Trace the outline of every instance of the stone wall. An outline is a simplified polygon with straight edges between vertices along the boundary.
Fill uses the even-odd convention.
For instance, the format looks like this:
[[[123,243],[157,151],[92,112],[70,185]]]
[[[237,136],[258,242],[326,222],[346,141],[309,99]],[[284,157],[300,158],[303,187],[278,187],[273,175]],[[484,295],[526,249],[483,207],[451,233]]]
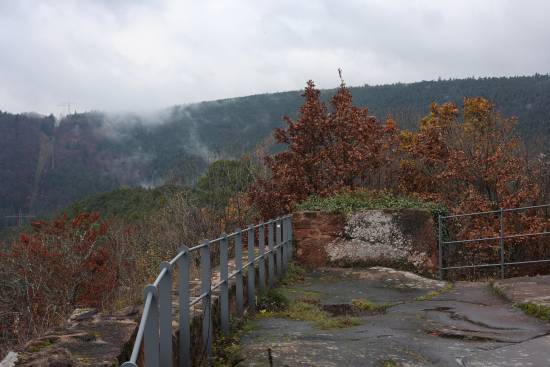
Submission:
[[[324,211],[314,212],[298,212],[293,214],[293,229],[297,244],[297,257],[299,261],[311,267],[334,266],[357,266],[380,265],[414,269],[420,272],[429,274],[438,272],[438,240],[434,231],[434,222],[429,211],[422,209],[407,209],[400,211],[392,209],[359,211],[351,214],[329,214]]]

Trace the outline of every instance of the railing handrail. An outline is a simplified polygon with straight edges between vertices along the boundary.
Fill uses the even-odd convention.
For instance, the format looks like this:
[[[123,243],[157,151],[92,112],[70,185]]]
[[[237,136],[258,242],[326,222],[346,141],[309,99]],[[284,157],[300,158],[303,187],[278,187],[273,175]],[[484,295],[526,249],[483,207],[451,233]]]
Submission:
[[[488,214],[498,213],[503,212],[507,212],[520,210],[524,210],[537,208],[546,207],[550,206],[550,204],[545,204],[543,205],[533,206],[516,208],[510,209],[504,209],[491,211],[483,212],[472,213],[462,214],[447,216],[441,216],[442,219],[458,217],[471,216],[475,215]]]
[[[546,207],[550,207],[550,204],[545,204],[543,205],[532,206],[509,209],[505,209],[501,208],[500,210],[483,212],[462,214],[447,216],[439,216],[439,270],[440,280],[443,280],[443,270],[484,267],[497,266],[501,266],[501,279],[504,279],[504,266],[522,264],[544,262],[549,262],[549,259],[532,261],[518,262],[504,262],[504,239],[541,235],[550,234],[550,232],[540,232],[504,236],[504,213],[508,212]],[[442,254],[442,249],[444,244],[448,244],[474,242],[493,240],[500,240],[501,250],[501,259],[500,263],[475,265],[448,267],[443,267]],[[488,214],[493,214],[495,213],[500,213],[500,219],[501,225],[499,237],[490,237],[465,240],[443,241],[442,228],[442,219]]]
[[[145,363],[147,367],[172,366],[172,332],[171,321],[172,299],[171,301],[172,287],[171,268],[178,260],[180,264],[180,307],[180,367],[190,365],[189,308],[202,300],[203,330],[203,347],[211,360],[212,356],[211,303],[212,292],[218,288],[222,288],[220,299],[222,306],[221,318],[222,332],[227,333],[229,329],[228,287],[230,278],[236,278],[237,315],[242,316],[244,310],[243,279],[243,270],[248,268],[261,259],[259,277],[260,292],[265,289],[265,257],[269,260],[268,272],[270,288],[274,288],[274,257],[277,256],[277,276],[281,278],[283,269],[286,271],[288,262],[292,256],[291,214],[250,226],[245,229],[238,228],[231,234],[222,233],[221,237],[211,241],[205,239],[197,246],[190,248],[182,246],[176,256],[169,262],[164,262],[160,265],[159,274],[153,284],[144,287],[144,309],[130,360],[122,365],[128,367],[137,367],[137,360],[142,341],[145,343]],[[182,298],[189,300],[189,254],[201,249],[202,287],[202,294],[190,302],[181,302]],[[220,281],[212,287],[210,279],[210,244],[222,242],[220,246]],[[235,236],[235,272],[228,274],[228,240]],[[248,293],[249,307],[253,308],[255,286],[254,271],[248,271]],[[251,232],[248,237],[248,262],[242,265],[242,233]],[[259,229],[259,256],[254,257],[254,230]],[[265,251],[265,226],[268,226],[268,252]],[[159,299],[159,285],[162,300]],[[276,236],[276,245],[272,242]],[[159,341],[159,325],[160,327],[160,344]],[[167,288],[170,292],[163,292]]]

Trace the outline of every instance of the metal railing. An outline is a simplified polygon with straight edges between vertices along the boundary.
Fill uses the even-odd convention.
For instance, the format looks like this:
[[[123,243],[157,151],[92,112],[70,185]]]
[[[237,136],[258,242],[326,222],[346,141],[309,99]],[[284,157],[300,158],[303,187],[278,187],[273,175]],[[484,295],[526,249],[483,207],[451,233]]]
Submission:
[[[504,235],[504,213],[509,212],[546,207],[550,207],[550,204],[535,206],[523,207],[512,209],[503,209],[492,211],[473,213],[448,216],[439,216],[439,270],[440,280],[443,280],[443,270],[469,268],[500,266],[501,268],[501,278],[504,279],[505,271],[504,266],[509,265],[526,264],[530,263],[549,262],[550,259],[519,262],[510,262],[506,263],[504,257],[504,240],[509,238],[526,237],[540,235],[550,234],[550,232],[544,232],[523,234],[507,236]],[[488,214],[495,214],[500,213],[500,237],[480,238],[467,240],[443,241],[442,234],[442,219],[479,215]],[[442,254],[443,245],[448,244],[495,240],[500,240],[500,263],[476,265],[461,266],[447,267],[443,267]]]
[[[169,262],[163,262],[158,269],[160,273],[154,283],[146,286],[143,292],[144,309],[130,360],[121,366],[126,367],[137,367],[137,361],[142,341],[144,339],[144,363],[146,367],[172,366],[173,351],[172,345],[172,267],[178,260],[179,272],[179,367],[191,366],[191,352],[190,307],[202,300],[202,333],[203,351],[209,360],[213,358],[212,341],[212,292],[220,287],[219,303],[221,320],[221,332],[225,334],[229,333],[229,279],[236,277],[236,309],[237,317],[244,317],[243,270],[248,269],[248,307],[253,308],[255,304],[255,293],[254,264],[258,260],[259,268],[259,293],[265,292],[265,256],[268,258],[267,267],[269,287],[274,288],[275,257],[278,279],[286,269],[288,262],[292,257],[292,245],[291,214],[266,222],[260,222],[257,226],[249,225],[247,229],[237,229],[230,235],[222,234],[220,238],[211,241],[204,239],[200,245],[192,248],[182,246],[177,256]],[[201,250],[202,295],[190,302],[189,263],[191,252]],[[220,282],[211,288],[210,244],[220,242]],[[235,237],[235,271],[228,276],[228,250],[230,237]],[[248,262],[242,266],[242,234],[248,231]],[[258,228],[258,244],[259,256],[255,258],[254,231]],[[265,251],[265,226],[268,230],[268,252]]]

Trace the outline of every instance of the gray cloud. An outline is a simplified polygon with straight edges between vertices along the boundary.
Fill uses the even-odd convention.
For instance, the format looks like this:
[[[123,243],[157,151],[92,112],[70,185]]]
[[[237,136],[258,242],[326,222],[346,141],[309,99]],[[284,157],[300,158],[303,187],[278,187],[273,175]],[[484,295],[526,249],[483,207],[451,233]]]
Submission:
[[[303,89],[307,80],[313,79],[319,88],[333,88],[339,85],[337,69],[342,67],[347,85],[379,84],[465,77],[530,75],[549,72],[550,50],[545,46],[550,24],[546,19],[550,6],[546,1],[399,1],[262,1],[240,0],[228,2],[134,1],[92,0],[83,1],[53,0],[0,0],[0,110],[13,112],[36,111],[42,114],[61,113],[60,101],[75,101],[72,111],[102,110],[109,111],[150,111],[173,105],[265,93]]]

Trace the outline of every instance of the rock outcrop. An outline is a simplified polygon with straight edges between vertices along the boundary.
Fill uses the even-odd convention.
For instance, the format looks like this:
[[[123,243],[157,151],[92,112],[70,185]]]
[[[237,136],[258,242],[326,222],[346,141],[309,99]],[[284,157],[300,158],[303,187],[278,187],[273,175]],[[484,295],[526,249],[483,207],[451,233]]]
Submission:
[[[438,271],[438,241],[434,231],[434,225],[432,217],[428,210],[420,209],[407,209],[400,211],[392,209],[359,211],[351,214],[329,214],[324,211],[316,212],[299,212],[293,214],[293,223],[294,235],[297,240],[297,256],[299,261],[312,267],[320,267],[330,265],[340,266],[359,265],[377,265],[412,268],[425,273],[434,273]]]
[[[40,338],[36,338],[28,342],[20,352],[12,352],[2,361],[2,366],[54,367],[85,366],[118,366],[129,360],[141,318],[142,306],[131,306],[111,315],[100,315],[96,309],[78,309],[74,311],[64,325],[54,328]]]

